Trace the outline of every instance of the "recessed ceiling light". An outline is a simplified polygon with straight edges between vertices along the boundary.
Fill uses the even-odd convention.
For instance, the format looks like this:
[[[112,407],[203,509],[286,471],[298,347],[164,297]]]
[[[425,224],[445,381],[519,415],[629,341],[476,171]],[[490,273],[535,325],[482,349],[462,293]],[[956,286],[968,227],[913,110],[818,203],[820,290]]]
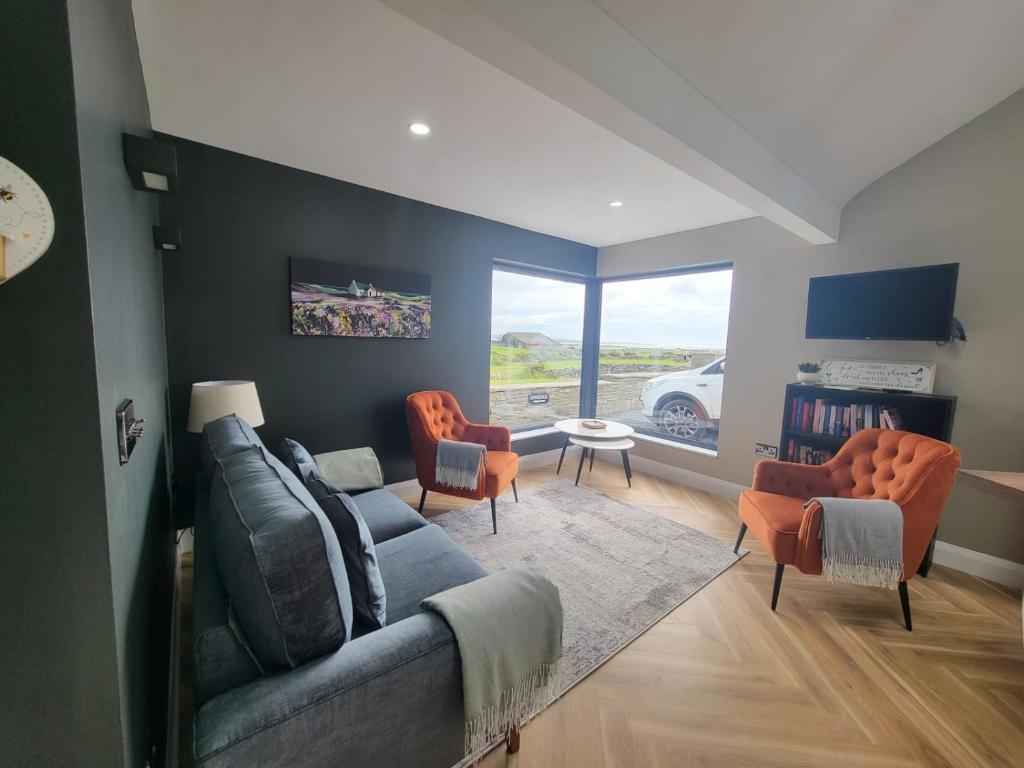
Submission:
[[[419,122],[410,123],[409,130],[416,135],[423,136],[430,133],[430,128],[427,124]]]
[[[623,202],[618,200],[613,200],[608,203],[609,206],[614,208],[618,208],[623,206]]]

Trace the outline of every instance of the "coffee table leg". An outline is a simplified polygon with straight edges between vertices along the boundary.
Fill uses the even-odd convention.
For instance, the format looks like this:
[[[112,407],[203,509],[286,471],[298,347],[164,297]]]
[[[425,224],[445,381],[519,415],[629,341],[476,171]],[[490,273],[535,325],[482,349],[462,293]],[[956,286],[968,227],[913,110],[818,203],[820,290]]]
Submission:
[[[596,454],[596,449],[590,448],[590,458],[588,472],[592,472],[595,454]]]
[[[629,462],[628,451],[626,450],[622,450],[621,452],[624,471],[625,473],[628,485],[631,489],[631,476],[632,478],[631,467]]]
[[[565,441],[561,450],[560,458],[558,464],[556,475],[560,473],[561,468],[569,442],[569,436],[567,433],[566,436]]]
[[[575,485],[579,486],[578,485],[588,450],[587,448],[582,448],[576,478]]]

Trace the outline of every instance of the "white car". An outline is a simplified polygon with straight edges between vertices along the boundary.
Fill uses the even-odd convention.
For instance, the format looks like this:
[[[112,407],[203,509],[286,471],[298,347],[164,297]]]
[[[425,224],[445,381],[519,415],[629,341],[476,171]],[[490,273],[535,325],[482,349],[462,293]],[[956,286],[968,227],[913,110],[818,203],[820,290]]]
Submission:
[[[653,377],[645,383],[641,393],[642,413],[654,422],[661,431],[672,437],[698,441],[706,440],[718,426],[720,417],[723,383],[726,360],[724,356],[701,368],[671,373]]]

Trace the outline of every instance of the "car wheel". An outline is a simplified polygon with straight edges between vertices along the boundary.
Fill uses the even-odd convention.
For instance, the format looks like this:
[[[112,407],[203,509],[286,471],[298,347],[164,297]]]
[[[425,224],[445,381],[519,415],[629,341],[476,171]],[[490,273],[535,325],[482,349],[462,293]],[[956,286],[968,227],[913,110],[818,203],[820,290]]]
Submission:
[[[659,411],[659,426],[662,431],[673,437],[700,441],[708,435],[708,420],[703,408],[691,399],[685,398],[677,398],[666,402]]]

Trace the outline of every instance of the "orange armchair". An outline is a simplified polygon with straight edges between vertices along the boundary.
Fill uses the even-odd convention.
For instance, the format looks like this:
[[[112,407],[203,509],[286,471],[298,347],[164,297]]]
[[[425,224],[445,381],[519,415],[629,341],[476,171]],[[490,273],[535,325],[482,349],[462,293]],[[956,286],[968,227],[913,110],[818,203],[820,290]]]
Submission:
[[[735,547],[737,552],[748,528],[777,563],[770,608],[775,611],[785,565],[791,565],[808,574],[822,574],[820,533],[822,518],[821,504],[815,504],[804,510],[803,504],[812,497],[836,497],[891,500],[901,507],[904,519],[903,551],[904,577],[899,586],[906,628],[912,630],[907,581],[918,569],[928,552],[943,507],[953,485],[960,458],[959,451],[953,446],[938,440],[909,432],[868,428],[853,435],[829,461],[821,465],[807,465],[776,461],[763,461],[756,464],[752,488],[741,494],[739,504],[741,524]]]
[[[428,490],[471,499],[490,498],[493,532],[497,534],[496,517],[496,499],[510,484],[517,502],[516,476],[518,471],[518,455],[511,451],[511,435],[508,427],[471,423],[463,414],[454,396],[447,391],[424,391],[409,395],[406,399],[406,411],[418,480],[422,489],[418,510],[422,512]],[[436,447],[441,439],[485,444],[487,451],[476,489],[453,488],[439,484],[435,479]]]

